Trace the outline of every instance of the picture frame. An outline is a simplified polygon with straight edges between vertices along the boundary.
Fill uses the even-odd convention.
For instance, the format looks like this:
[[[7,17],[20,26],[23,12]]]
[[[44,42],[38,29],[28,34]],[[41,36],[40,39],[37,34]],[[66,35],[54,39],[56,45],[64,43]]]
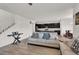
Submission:
[[[75,25],[79,25],[79,13],[78,11],[75,15]]]

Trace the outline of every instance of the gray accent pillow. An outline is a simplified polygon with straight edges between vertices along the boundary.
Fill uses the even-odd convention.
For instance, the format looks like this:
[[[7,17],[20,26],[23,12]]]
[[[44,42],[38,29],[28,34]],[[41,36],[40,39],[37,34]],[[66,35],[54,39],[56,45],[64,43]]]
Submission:
[[[50,34],[48,32],[44,32],[46,33],[43,33],[43,39],[47,39],[47,41],[50,37]]]
[[[35,32],[34,32],[31,37],[32,38],[39,38],[39,34]]]

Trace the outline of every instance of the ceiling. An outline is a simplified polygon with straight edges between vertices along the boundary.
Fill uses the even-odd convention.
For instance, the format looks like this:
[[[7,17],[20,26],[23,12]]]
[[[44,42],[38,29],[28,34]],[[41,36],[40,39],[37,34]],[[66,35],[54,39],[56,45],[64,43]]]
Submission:
[[[70,16],[68,15],[72,16],[70,15],[74,12],[72,12],[73,6],[75,4],[71,3],[33,3],[33,5],[31,6],[27,4],[29,3],[0,3],[0,8],[6,10],[6,11],[11,12],[15,14],[17,14],[26,18],[31,19],[35,19],[33,20],[46,17],[59,17]]]

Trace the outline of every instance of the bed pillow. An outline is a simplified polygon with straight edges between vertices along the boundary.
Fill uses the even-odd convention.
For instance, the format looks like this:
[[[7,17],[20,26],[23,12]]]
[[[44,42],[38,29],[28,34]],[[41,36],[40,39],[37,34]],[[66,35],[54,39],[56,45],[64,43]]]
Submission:
[[[42,39],[43,37],[43,32],[39,32],[38,35],[39,33],[39,38]]]
[[[48,39],[46,40],[50,39],[50,34],[48,32],[44,32],[43,35],[43,39]]]
[[[39,38],[39,34],[36,32],[34,32],[31,37],[32,38]]]
[[[54,32],[50,33],[50,39],[58,39],[58,34]]]

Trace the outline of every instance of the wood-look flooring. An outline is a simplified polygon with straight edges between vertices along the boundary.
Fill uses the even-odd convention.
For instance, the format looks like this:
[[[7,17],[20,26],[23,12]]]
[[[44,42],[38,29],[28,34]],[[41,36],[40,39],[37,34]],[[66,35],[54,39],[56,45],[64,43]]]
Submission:
[[[52,48],[44,47],[32,45],[28,45],[26,42],[26,40],[23,40],[20,44],[14,45],[11,44],[7,46],[0,48],[0,55],[60,55],[60,50]]]

